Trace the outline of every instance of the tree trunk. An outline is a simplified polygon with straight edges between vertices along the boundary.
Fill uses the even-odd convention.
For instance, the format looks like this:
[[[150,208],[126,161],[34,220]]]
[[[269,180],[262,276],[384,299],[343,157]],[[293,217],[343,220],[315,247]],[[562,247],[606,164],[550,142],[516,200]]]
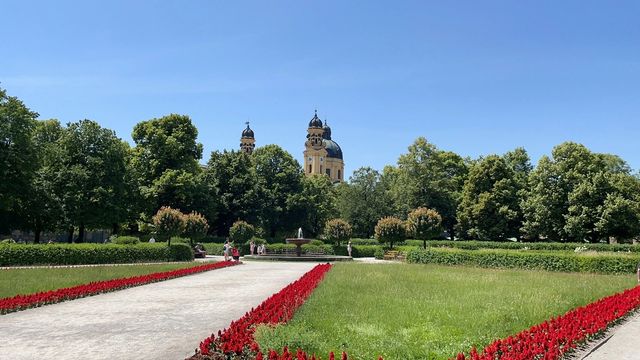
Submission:
[[[81,223],[79,229],[79,231],[78,242],[83,243],[85,239],[85,227],[84,223]]]
[[[68,240],[67,238],[68,243],[73,243],[73,239],[74,227],[72,226],[71,225],[68,229]]]
[[[116,223],[115,222],[112,226],[112,234],[110,235],[117,235],[119,231],[119,225]]]
[[[41,226],[38,225],[38,221],[37,223],[34,232],[34,244],[38,244],[40,241],[41,230]]]
[[[425,239],[423,241],[425,251],[427,248],[427,240]]]

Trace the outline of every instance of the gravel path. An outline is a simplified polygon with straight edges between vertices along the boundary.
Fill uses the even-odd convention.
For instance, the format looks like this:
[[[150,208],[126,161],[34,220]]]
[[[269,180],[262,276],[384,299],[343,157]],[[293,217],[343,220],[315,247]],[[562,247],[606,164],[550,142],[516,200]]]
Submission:
[[[580,354],[580,359],[589,360],[636,360],[640,359],[640,315],[635,315],[623,324],[613,329],[610,334],[607,334],[605,338],[596,344],[593,344],[591,348],[584,351]]]
[[[0,316],[0,358],[16,360],[47,359],[182,359],[193,354],[200,341],[212,333],[227,327],[230,323],[309,270],[317,264],[308,263],[249,262],[242,265],[210,271],[180,278],[23,311]]]

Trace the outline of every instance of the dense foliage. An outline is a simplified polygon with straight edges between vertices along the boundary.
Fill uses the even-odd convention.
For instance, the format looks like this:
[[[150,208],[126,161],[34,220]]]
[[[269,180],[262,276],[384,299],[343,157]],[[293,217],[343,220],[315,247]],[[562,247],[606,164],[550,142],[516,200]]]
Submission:
[[[411,210],[423,207],[435,210],[441,217],[445,236],[451,239],[507,240],[578,242],[628,241],[640,236],[640,179],[621,158],[614,155],[595,153],[580,144],[566,142],[553,148],[550,156],[543,156],[534,169],[525,149],[519,148],[502,155],[490,155],[469,159],[439,148],[421,136],[399,157],[397,164],[386,166],[381,172],[367,167],[356,169],[347,183],[333,184],[326,175],[305,176],[300,165],[292,155],[277,145],[267,145],[256,149],[251,155],[238,151],[214,151],[205,165],[201,164],[203,147],[198,141],[198,130],[187,115],[173,114],[140,122],[132,129],[133,147],[91,119],[61,125],[57,120],[36,120],[38,114],[0,88],[0,234],[7,234],[13,230],[33,231],[33,241],[38,243],[42,232],[67,233],[68,242],[84,242],[86,230],[110,229],[113,234],[150,235],[154,230],[152,215],[165,206],[196,214],[186,232],[190,238],[200,238],[205,230],[203,218],[209,226],[207,236],[227,237],[234,221],[241,220],[255,225],[258,236],[279,240],[292,236],[300,226],[308,237],[320,236],[328,219],[341,218],[351,224],[353,236],[372,239],[378,220],[392,215],[404,221]]]

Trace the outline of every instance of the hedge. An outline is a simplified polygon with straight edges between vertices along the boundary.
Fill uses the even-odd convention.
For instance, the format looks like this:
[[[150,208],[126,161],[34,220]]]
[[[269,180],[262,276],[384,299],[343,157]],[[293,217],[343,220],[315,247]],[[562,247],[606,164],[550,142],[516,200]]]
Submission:
[[[428,240],[428,246],[437,247],[444,247],[457,248],[469,250],[488,249],[502,249],[521,250],[526,248],[530,250],[550,250],[573,251],[579,247],[585,247],[588,251],[609,252],[635,252],[640,253],[640,246],[629,244],[615,244],[593,243],[570,243],[548,242],[536,242],[532,243],[514,242],[472,241]],[[406,240],[407,245],[411,245],[422,246],[422,240]]]
[[[347,248],[346,246],[316,245],[307,244],[302,246],[302,253],[318,253],[330,255],[340,255],[344,256],[348,255]],[[352,255],[354,258],[361,257],[374,257],[375,250],[381,246],[376,245],[352,245]],[[276,254],[293,253],[295,250],[295,245],[291,244],[266,244],[267,252],[270,254]],[[223,244],[205,243],[203,245],[208,254],[213,255],[223,255]],[[238,248],[243,256],[249,254],[249,246],[244,244]]]
[[[636,255],[610,254],[602,255],[563,253],[541,252],[528,251],[524,252],[517,252],[506,250],[480,250],[444,249],[432,248],[427,250],[419,249],[410,250],[407,254],[406,260],[410,263],[429,263],[449,265],[467,265],[491,268],[514,268],[569,272],[586,272],[606,274],[629,274],[636,272],[636,266],[640,260],[640,256]]]
[[[114,244],[44,244],[40,245],[10,244],[0,245],[0,266],[58,265],[102,264],[119,263],[154,262],[175,261],[188,261],[193,260],[193,254],[189,246],[184,244],[172,244],[170,248],[163,244],[155,244],[144,243],[125,246]]]

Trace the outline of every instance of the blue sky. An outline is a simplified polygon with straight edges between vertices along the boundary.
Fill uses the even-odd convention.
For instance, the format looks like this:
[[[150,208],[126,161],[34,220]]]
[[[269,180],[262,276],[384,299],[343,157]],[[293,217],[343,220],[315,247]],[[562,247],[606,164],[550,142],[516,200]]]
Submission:
[[[519,146],[525,147],[534,161],[567,139],[585,144],[594,151],[620,154],[636,171],[640,167],[640,2],[634,1],[124,1],[3,1],[0,13],[0,85],[42,116],[68,122],[88,118],[116,131],[119,137],[131,141],[130,133],[136,122],[172,113],[189,114],[198,128],[207,160],[212,149],[238,149],[240,134],[248,118],[256,133],[257,145],[279,144],[301,161],[307,125],[316,107],[321,118],[328,118],[335,140],[343,147],[347,175],[362,165],[381,169],[387,164],[393,164],[417,136],[424,136],[439,147],[470,157],[505,152]]]

